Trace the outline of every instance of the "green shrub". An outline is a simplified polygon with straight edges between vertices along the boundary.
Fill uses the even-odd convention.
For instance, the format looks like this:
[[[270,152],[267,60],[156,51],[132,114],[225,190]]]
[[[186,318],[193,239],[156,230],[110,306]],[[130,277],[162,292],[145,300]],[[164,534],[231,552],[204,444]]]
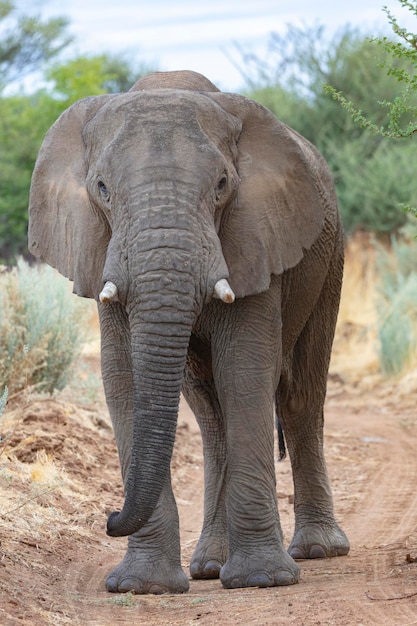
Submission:
[[[416,65],[405,55],[393,60],[392,72],[382,73],[377,61],[383,62],[385,55],[361,30],[345,26],[328,42],[322,26],[289,26],[282,34],[272,33],[268,53],[263,60],[251,55],[244,56],[245,68],[242,72],[248,85],[246,94],[270,109],[276,116],[311,141],[322,153],[329,165],[334,178],[345,230],[349,234],[359,230],[381,233],[397,233],[407,220],[406,214],[398,206],[417,206],[415,178],[415,146],[385,136],[375,135],[356,121],[357,115],[349,116],[341,105],[340,101],[359,102],[372,127],[380,127],[386,123],[388,112],[386,106],[379,105],[381,100],[396,102],[399,77],[414,76],[413,83],[417,88]],[[406,97],[417,113],[417,89]],[[411,113],[405,108],[400,121],[406,123]],[[388,51],[394,44],[384,39]],[[327,87],[327,94],[323,87],[323,82],[334,87]],[[328,97],[329,92],[337,101]]]
[[[63,388],[71,377],[74,363],[80,352],[85,336],[85,325],[88,308],[88,303],[72,295],[67,281],[61,277],[51,268],[47,266],[31,267],[21,259],[13,270],[3,272],[0,276],[0,389],[8,387],[9,397],[25,389],[30,388],[50,393]]]
[[[377,306],[378,321],[379,359],[382,372],[389,376],[400,374],[415,357],[417,348],[417,247],[415,243],[409,244],[405,241],[399,242],[394,239],[392,243],[392,252],[380,251],[377,261],[380,278],[378,308]]]
[[[414,169],[413,144],[405,145],[384,140],[373,151],[372,157],[367,155],[369,140],[363,137],[352,141],[346,141],[339,146],[328,146],[334,172],[337,192],[345,230],[350,233],[358,229],[383,233],[397,232],[408,221],[407,213],[399,209],[399,205],[414,204],[417,200]]]

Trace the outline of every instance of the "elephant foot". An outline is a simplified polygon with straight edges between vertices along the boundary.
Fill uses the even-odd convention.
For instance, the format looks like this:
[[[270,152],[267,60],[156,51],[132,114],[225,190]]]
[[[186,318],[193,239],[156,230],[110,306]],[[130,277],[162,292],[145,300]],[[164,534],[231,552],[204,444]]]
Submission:
[[[263,547],[264,556],[262,556],[259,549],[253,550],[238,551],[233,554],[222,568],[220,572],[220,578],[224,588],[257,587],[287,586],[297,583],[299,579],[300,573],[299,567],[287,553],[282,549],[274,548],[270,549]]]
[[[139,594],[183,593],[189,590],[189,580],[180,566],[173,566],[168,560],[163,557],[153,558],[148,554],[145,558],[139,549],[128,549],[123,561],[109,574],[106,580],[106,587],[108,591],[117,593],[132,592]]]
[[[346,555],[349,551],[349,541],[344,533],[335,522],[329,525],[319,525],[316,523],[307,524],[296,531],[289,547],[288,551],[291,557],[298,560],[304,559],[327,558]]]
[[[208,540],[202,537],[199,541],[190,563],[190,574],[193,579],[214,579],[219,578],[220,571],[227,558],[227,545],[223,538],[211,538]]]

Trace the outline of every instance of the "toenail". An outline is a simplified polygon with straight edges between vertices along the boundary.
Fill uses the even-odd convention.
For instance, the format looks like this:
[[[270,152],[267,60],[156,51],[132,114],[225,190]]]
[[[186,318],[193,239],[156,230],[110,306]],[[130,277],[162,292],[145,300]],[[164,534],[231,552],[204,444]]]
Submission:
[[[309,554],[311,559],[318,558],[326,558],[326,553],[323,547],[319,545],[314,545],[310,548],[310,552]]]
[[[273,586],[273,579],[268,573],[264,572],[256,572],[248,576],[245,586],[260,587],[268,587]]]

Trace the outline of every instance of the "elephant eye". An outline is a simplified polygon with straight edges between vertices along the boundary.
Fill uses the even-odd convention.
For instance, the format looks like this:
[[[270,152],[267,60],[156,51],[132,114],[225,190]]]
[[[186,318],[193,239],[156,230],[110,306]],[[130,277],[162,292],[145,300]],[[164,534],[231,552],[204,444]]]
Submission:
[[[110,200],[110,193],[107,188],[103,181],[99,180],[98,182],[98,186],[99,192],[103,199],[107,202]]]
[[[218,183],[217,188],[218,191],[222,191],[226,186],[227,182],[227,180],[226,176],[222,176]]]

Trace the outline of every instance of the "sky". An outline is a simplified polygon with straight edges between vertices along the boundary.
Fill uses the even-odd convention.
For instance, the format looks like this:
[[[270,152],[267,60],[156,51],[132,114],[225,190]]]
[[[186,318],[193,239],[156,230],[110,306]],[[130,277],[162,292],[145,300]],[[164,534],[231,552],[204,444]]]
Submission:
[[[28,13],[36,12],[44,18],[55,16],[66,16],[70,22],[69,32],[76,38],[71,52],[97,54],[105,52],[126,54],[134,62],[155,66],[161,70],[191,69],[204,74],[221,89],[228,91],[239,90],[244,81],[238,67],[243,63],[238,48],[264,59],[271,32],[284,33],[288,24],[313,26],[319,24],[325,26],[325,36],[330,38],[347,24],[360,27],[365,34],[391,34],[391,30],[383,6],[387,7],[398,19],[400,24],[413,32],[417,32],[417,18],[401,7],[399,0],[215,0],[204,2],[193,0],[64,0],[17,0],[17,5]]]

